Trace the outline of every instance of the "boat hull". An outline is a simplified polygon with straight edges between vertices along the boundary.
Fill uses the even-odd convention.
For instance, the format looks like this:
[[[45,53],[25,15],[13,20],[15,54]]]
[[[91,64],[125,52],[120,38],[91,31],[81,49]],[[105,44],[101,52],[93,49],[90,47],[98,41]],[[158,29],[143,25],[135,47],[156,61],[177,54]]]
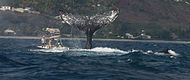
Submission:
[[[66,51],[70,49],[67,47],[54,47],[50,48],[46,46],[36,46],[41,49],[54,50],[65,50]]]

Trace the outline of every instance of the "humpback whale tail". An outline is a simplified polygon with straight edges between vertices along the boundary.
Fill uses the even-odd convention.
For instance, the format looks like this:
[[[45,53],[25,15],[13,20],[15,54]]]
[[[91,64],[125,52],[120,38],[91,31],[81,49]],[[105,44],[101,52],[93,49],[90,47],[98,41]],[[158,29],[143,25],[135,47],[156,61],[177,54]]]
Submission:
[[[97,14],[93,16],[85,16],[77,15],[73,15],[70,13],[61,14],[61,18],[63,23],[66,23],[70,25],[71,26],[77,27],[80,30],[85,32],[87,37],[87,40],[85,48],[87,49],[91,49],[92,47],[92,39],[94,32],[95,32],[101,28],[107,25],[115,20],[118,16],[119,10],[112,10],[101,14]]]

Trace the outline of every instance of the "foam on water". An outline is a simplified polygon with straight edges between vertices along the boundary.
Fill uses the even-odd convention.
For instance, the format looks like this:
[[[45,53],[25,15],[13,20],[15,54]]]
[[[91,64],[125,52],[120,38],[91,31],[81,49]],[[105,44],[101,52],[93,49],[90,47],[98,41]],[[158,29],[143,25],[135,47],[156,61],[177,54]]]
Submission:
[[[105,53],[118,53],[129,54],[127,53],[129,52],[118,49],[114,48],[102,47],[95,47],[97,48],[89,49],[71,49],[71,51],[79,51],[92,52],[99,52],[102,53],[100,52]]]
[[[124,55],[129,53],[130,52],[126,51],[114,48],[102,47],[95,47],[97,48],[89,49],[71,49],[70,51],[71,53],[69,54],[76,56],[105,56],[116,55],[114,56],[119,55],[117,56],[121,55]]]
[[[76,57],[76,55],[80,56],[85,55],[85,56],[89,56],[93,55],[91,56],[98,55],[96,56],[101,55],[122,55],[130,53],[128,51],[124,51],[119,49],[114,48],[102,47],[95,47],[97,48],[89,49],[75,49],[63,50],[49,49],[31,49],[28,51],[37,52],[43,52],[44,53],[45,51],[46,54],[57,53],[63,53],[64,52],[69,54],[70,55],[75,55]]]
[[[166,56],[177,56],[180,55],[175,52],[176,51],[169,50],[168,52],[170,53],[159,52],[155,52],[151,50],[145,51],[141,50],[137,50],[133,49],[126,51],[115,48],[101,47],[95,47],[97,48],[89,49],[73,49],[65,50],[49,49],[34,49],[29,51],[38,52],[43,52],[43,54],[59,53],[65,53],[69,55],[76,56],[97,56],[116,55],[121,56],[119,55],[124,55],[132,53],[141,53],[147,55],[151,55],[149,54],[153,55]]]
[[[175,57],[179,56],[179,54],[172,50],[168,50],[168,52],[167,53],[163,52],[154,52],[151,50],[147,50],[149,51],[140,51],[144,54],[151,54],[161,56],[170,56]]]

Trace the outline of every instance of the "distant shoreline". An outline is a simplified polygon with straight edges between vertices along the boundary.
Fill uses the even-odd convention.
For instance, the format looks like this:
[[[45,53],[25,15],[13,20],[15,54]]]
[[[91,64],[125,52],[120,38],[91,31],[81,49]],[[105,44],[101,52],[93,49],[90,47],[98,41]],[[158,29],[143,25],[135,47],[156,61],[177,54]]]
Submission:
[[[190,44],[190,41],[174,41],[160,40],[138,40],[124,39],[105,39],[95,38],[92,40],[103,41],[121,41],[125,42],[123,41],[130,42],[144,42],[159,43],[171,43],[186,44]],[[0,36],[0,39],[41,39],[41,37],[37,37],[27,36]],[[86,40],[86,38],[61,38],[64,40]]]

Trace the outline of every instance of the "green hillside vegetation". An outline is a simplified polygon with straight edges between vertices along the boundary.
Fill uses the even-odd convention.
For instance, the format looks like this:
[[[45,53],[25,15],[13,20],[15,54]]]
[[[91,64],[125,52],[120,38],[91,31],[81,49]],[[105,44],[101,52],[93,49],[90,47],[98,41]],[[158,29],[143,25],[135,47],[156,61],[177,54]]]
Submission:
[[[118,38],[117,35],[124,36],[125,38],[125,33],[130,33],[134,35],[135,36],[137,36],[141,34],[141,30],[145,30],[145,33],[152,36],[152,39],[157,39],[178,40],[186,40],[190,39],[190,9],[190,5],[183,2],[177,2],[174,0],[1,0],[0,6],[1,5],[8,5],[16,7],[32,7],[33,9],[41,12],[41,16],[45,16],[44,15],[49,17],[56,16],[60,14],[60,12],[66,12],[75,14],[86,15],[93,15],[97,13],[101,13],[112,9],[119,8],[120,12],[119,17],[116,21],[104,28],[103,28],[97,32],[95,37],[110,38]],[[47,19],[41,18],[48,21],[46,21],[39,25],[36,23],[32,25],[31,24],[27,26],[30,27],[34,27],[34,29],[38,30],[49,25],[46,24],[51,23],[49,26],[61,27],[63,33],[71,33],[70,29],[71,27],[65,24],[62,24],[58,22],[47,22],[49,21],[47,20],[52,18],[45,18]],[[31,32],[34,36],[36,35],[40,35],[37,33]],[[190,0],[183,0],[187,2],[189,1],[190,3]],[[20,24],[18,22],[17,24],[18,28]],[[5,25],[0,25],[1,26],[7,26]],[[28,32],[30,32],[29,29]],[[109,33],[112,32],[112,34]]]
[[[97,13],[104,12],[104,11],[112,9],[117,3],[118,1],[116,3],[116,0],[2,0],[1,3],[1,5],[8,5],[18,7],[30,7],[35,8],[33,9],[43,12],[41,13],[52,15],[59,14],[60,10],[70,13],[85,14],[89,14],[91,15],[93,13]]]

